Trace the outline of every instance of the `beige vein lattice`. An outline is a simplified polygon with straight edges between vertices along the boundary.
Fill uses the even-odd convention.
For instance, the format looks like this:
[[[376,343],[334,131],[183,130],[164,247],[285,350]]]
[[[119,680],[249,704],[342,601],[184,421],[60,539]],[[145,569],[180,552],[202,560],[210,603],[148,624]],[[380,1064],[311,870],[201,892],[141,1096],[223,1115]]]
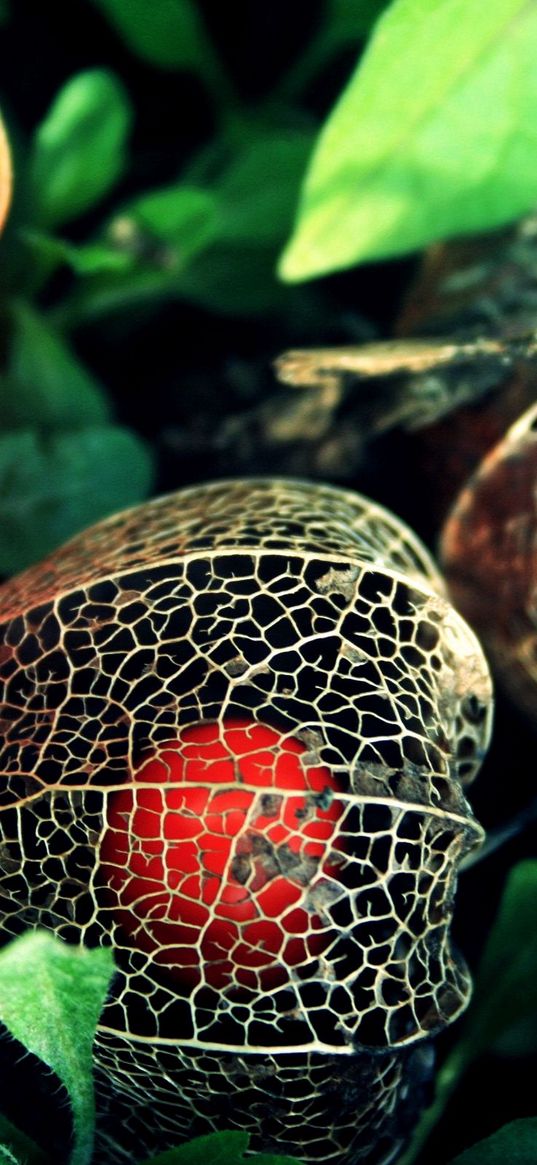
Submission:
[[[51,928],[68,941],[114,945],[120,970],[98,1032],[96,1059],[101,1100],[100,1162],[127,1161],[215,1127],[249,1128],[255,1147],[294,1154],[306,1162],[388,1162],[405,1139],[430,1069],[429,1036],[461,1013],[470,992],[467,971],[450,948],[449,929],[458,863],[481,836],[462,791],[480,765],[489,734],[490,684],[483,656],[471,631],[445,600],[435,568],[414,535],[381,507],[344,490],[297,482],[223,482],[172,495],[103,522],[0,590],[0,931],[6,939],[31,925]]]

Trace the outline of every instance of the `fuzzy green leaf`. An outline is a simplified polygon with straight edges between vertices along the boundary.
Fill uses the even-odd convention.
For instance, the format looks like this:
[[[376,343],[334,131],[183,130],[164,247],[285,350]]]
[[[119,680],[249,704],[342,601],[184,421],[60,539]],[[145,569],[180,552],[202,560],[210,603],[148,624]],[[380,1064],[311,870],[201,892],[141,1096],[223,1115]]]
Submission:
[[[36,561],[88,525],[113,512],[145,499],[151,487],[153,471],[151,455],[145,444],[131,431],[119,426],[105,425],[45,435],[30,429],[22,429],[0,436],[0,573],[11,574]]]
[[[29,304],[19,301],[12,304],[12,335],[5,374],[0,377],[0,411],[3,429],[28,426],[51,429],[84,427],[105,422],[109,416],[109,408],[104,392],[88,371],[78,360],[68,345]]]
[[[537,1160],[537,1118],[527,1118],[514,1121],[506,1125],[495,1133],[466,1150],[451,1161],[451,1165],[508,1165],[534,1165]]]
[[[244,1157],[245,1152],[248,1148],[249,1136],[246,1132],[231,1130],[199,1137],[183,1145],[158,1155],[143,1163],[143,1165],[244,1165],[250,1162],[255,1165],[301,1165],[296,1159],[285,1156],[266,1154]]]
[[[0,1144],[0,1165],[22,1165],[21,1159],[16,1157],[9,1148],[5,1145]]]
[[[126,144],[131,122],[131,109],[126,93],[117,78],[108,71],[95,69],[80,73],[67,82],[56,97],[45,119],[34,134],[31,161],[31,175],[38,220],[41,224],[50,227],[74,218],[92,207],[112,188],[123,173],[126,160]]]
[[[88,1165],[91,1158],[93,1141],[94,1107],[92,1072],[92,1047],[95,1030],[113,971],[112,952],[102,949],[89,951],[68,946],[46,933],[30,932],[15,940],[0,952],[0,1019],[11,1035],[55,1072],[68,1091],[72,1108],[75,1140],[70,1165]]]
[[[295,231],[282,258],[280,270],[284,280],[302,280],[360,262],[409,252],[437,239],[496,227],[531,209],[537,199],[537,7],[526,0],[498,0],[488,6],[474,0],[395,0],[378,22],[366,54],[323,129],[305,183]]]
[[[6,1149],[13,1154],[17,1162],[19,1161],[24,1165],[50,1165],[44,1152],[24,1133],[10,1122],[4,1115],[0,1112],[0,1141],[2,1148]],[[3,1164],[0,1156],[0,1165]]]

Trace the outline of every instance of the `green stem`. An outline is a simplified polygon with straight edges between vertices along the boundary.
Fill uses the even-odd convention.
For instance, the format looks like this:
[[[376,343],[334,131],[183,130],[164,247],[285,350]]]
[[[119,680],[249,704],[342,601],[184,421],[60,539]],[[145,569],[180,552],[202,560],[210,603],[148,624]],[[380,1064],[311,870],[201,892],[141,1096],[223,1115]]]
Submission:
[[[432,1105],[426,1110],[418,1124],[411,1141],[406,1151],[398,1161],[396,1165],[413,1165],[443,1113],[471,1059],[465,1043],[455,1047],[444,1063],[437,1076],[435,1098]]]

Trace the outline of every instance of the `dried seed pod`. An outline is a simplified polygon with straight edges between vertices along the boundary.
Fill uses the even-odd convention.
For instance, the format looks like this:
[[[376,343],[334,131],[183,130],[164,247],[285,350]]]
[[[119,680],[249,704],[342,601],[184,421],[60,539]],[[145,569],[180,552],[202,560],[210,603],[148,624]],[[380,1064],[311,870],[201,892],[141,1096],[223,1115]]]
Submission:
[[[0,923],[5,938],[29,926],[47,926],[69,941],[114,945],[119,970],[95,1043],[105,1161],[131,1159],[211,1129],[236,1126],[252,1132],[252,1147],[293,1153],[304,1161],[387,1163],[397,1155],[419,1110],[430,1069],[430,1037],[464,1009],[470,988],[467,970],[451,949],[449,931],[458,861],[482,837],[462,790],[479,768],[489,731],[491,683],[474,634],[445,599],[435,567],[414,535],[386,510],[353,493],[317,484],[266,480],[219,483],[183,491],[104,521],[5,586],[0,596],[1,765]]]
[[[535,581],[537,558],[537,406],[533,405],[519,419],[488,455],[459,496],[444,526],[441,544],[441,555],[453,600],[480,636],[500,681],[531,718],[537,721],[537,615]]]

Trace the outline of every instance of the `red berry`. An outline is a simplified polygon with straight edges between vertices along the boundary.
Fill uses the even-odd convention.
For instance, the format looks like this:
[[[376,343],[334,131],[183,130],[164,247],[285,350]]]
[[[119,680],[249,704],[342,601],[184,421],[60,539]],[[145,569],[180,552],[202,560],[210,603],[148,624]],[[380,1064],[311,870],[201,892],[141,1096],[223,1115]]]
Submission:
[[[308,751],[298,740],[281,737],[274,729],[246,720],[231,720],[222,725],[207,723],[186,728],[176,741],[165,743],[157,756],[144,757],[132,784],[110,795],[101,854],[103,876],[115,895],[115,917],[132,942],[190,986],[203,980],[218,989],[232,984],[266,990],[286,982],[289,969],[322,954],[333,936],[305,900],[310,880],[334,873],[337,864],[326,856],[343,808],[338,799],[331,799],[330,791],[342,791],[339,783],[327,767],[304,767],[300,758]]]

